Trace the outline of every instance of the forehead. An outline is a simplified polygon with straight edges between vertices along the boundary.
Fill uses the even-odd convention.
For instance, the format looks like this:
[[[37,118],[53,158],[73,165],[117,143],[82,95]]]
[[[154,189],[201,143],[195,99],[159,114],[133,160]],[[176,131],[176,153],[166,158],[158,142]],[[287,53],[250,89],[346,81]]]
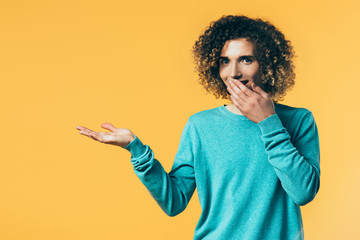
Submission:
[[[226,41],[223,47],[221,52],[221,56],[227,56],[232,57],[230,56],[249,55],[254,55],[255,45],[250,41],[245,38],[237,38],[239,39],[235,39]]]

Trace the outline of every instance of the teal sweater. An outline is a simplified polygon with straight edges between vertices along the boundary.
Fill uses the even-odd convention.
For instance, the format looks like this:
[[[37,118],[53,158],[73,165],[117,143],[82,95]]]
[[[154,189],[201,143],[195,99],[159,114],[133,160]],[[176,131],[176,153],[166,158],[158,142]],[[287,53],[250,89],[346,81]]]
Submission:
[[[168,174],[154,157],[154,153],[148,145],[144,145],[136,135],[134,140],[125,147],[131,154],[131,160],[136,174],[147,188],[152,196],[167,215],[174,216],[182,212],[186,207],[196,187],[202,211],[201,215],[195,230],[194,239],[209,240],[254,239],[264,240],[304,239],[304,232],[300,207],[310,202],[318,192],[320,184],[320,158],[319,143],[317,127],[311,112],[304,108],[297,108],[275,103],[275,114],[256,124],[242,115],[235,114],[226,109],[224,105],[211,109],[199,112],[189,117],[181,136],[179,147],[171,170]]]

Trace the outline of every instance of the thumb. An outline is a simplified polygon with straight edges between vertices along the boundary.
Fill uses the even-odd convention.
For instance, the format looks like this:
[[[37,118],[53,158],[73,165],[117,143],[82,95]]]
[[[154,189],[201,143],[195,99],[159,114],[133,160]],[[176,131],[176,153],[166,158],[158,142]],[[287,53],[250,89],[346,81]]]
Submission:
[[[102,128],[109,130],[112,132],[115,132],[117,129],[110,123],[104,123],[100,126],[102,126]]]
[[[266,97],[267,95],[268,94],[264,91],[257,85],[253,82],[252,83],[252,88],[254,91],[255,92],[262,96],[262,97]]]

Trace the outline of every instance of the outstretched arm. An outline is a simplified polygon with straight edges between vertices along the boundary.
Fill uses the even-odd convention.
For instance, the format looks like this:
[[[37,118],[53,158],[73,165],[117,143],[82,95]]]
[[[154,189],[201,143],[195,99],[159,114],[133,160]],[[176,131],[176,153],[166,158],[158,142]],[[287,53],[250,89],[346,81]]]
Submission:
[[[168,174],[164,169],[158,160],[155,159],[154,154],[150,147],[142,143],[139,138],[128,129],[116,128],[111,123],[104,123],[102,127],[112,132],[96,132],[81,126],[76,127],[80,133],[97,141],[122,147],[128,150],[131,154],[131,160],[136,174],[165,213],[170,216],[175,216],[185,209],[192,196],[196,186],[195,181],[193,165],[194,157],[194,130],[189,123],[186,124],[181,139],[178,154],[177,152],[172,169]]]
[[[169,173],[165,171],[159,161],[155,159],[154,154],[150,147],[147,145],[143,145],[139,138],[136,135],[134,140],[126,147],[132,154],[131,160],[136,174],[140,179],[165,213],[170,216],[174,216],[182,212],[186,207],[191,198],[196,187],[194,169],[194,162],[196,146],[195,143],[195,130],[188,121],[185,127],[182,134],[178,151],[175,157],[172,169]]]

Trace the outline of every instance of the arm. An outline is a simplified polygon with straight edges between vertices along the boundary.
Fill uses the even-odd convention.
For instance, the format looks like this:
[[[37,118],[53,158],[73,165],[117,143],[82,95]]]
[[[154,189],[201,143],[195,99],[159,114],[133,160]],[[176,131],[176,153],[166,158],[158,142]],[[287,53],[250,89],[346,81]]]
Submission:
[[[77,126],[76,129],[80,130],[79,133],[99,142],[112,145],[119,146],[128,150],[132,155],[131,160],[136,174],[144,184],[157,202],[167,215],[174,216],[183,211],[191,198],[196,186],[195,181],[195,177],[193,164],[198,144],[198,138],[194,127],[188,122],[183,130],[177,155],[176,155],[172,169],[170,173],[165,172],[162,166],[154,157],[153,152],[148,145],[143,145],[139,138],[128,129],[122,128],[116,128],[110,123],[105,123],[101,126],[111,132],[97,132],[81,126]]]
[[[313,199],[319,190],[320,184],[320,153],[317,127],[311,112],[303,116],[298,127],[299,131],[291,143],[290,137],[287,131],[283,126],[278,116],[275,112],[274,105],[269,95],[253,82],[252,87],[253,91],[249,89],[239,81],[235,81],[229,84],[228,89],[231,94],[231,99],[239,110],[250,120],[258,124],[262,132],[262,139],[265,145],[265,150],[268,155],[269,163],[273,165],[276,173],[286,193],[299,205],[305,205]]]
[[[319,189],[320,185],[320,159],[319,140],[317,128],[315,121],[311,112],[307,112],[302,118],[298,127],[298,132],[291,143],[290,137],[287,131],[282,124],[277,114],[275,114],[258,123],[262,133],[262,139],[264,143],[269,162],[273,167],[286,193],[293,199],[295,203],[302,206],[313,200]]]
[[[131,164],[132,162],[136,174],[165,213],[170,216],[174,216],[182,212],[186,207],[192,196],[196,186],[195,181],[195,177],[193,164],[195,155],[196,145],[196,133],[190,122],[188,122],[185,127],[182,134],[178,151],[176,155],[172,169],[169,173],[165,171],[159,161],[154,158],[154,153],[148,145],[144,145],[136,135],[134,140],[124,147],[131,153]]]

